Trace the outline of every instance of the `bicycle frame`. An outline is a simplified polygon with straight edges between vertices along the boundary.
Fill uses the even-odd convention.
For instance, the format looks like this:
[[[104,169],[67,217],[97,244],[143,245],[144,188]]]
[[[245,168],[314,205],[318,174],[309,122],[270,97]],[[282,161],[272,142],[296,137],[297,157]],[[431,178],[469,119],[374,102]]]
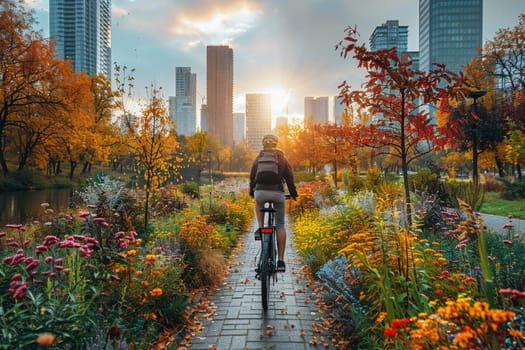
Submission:
[[[258,264],[257,272],[261,282],[262,305],[264,310],[268,310],[269,293],[271,281],[273,277],[274,284],[277,280],[276,265],[277,252],[276,245],[276,235],[277,231],[275,225],[275,210],[273,206],[273,202],[266,202],[264,206],[261,210],[264,214],[263,226],[260,228],[261,234],[261,252]]]

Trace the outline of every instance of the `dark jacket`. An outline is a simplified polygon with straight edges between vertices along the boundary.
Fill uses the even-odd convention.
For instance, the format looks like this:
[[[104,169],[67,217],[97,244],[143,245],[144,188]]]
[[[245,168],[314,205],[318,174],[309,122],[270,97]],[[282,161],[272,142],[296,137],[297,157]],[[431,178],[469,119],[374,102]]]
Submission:
[[[256,183],[255,178],[257,170],[258,159],[261,155],[261,153],[257,156],[252,165],[250,175],[250,194],[253,198],[254,190],[271,190],[284,192],[284,183],[285,181],[289,193],[291,197],[296,198],[298,196],[294,181],[293,171],[288,161],[281,150],[277,149],[265,149],[264,152],[271,151],[276,153],[279,164],[278,166],[280,174],[283,180],[280,184],[272,185],[264,184],[260,184]]]

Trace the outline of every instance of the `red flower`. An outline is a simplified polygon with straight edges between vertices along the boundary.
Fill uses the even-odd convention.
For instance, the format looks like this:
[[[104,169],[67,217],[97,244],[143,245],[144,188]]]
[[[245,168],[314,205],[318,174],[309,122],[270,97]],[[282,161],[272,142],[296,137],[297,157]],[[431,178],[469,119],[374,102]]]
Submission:
[[[395,337],[397,332],[395,328],[391,327],[387,327],[384,332],[384,336],[387,337],[391,338]]]

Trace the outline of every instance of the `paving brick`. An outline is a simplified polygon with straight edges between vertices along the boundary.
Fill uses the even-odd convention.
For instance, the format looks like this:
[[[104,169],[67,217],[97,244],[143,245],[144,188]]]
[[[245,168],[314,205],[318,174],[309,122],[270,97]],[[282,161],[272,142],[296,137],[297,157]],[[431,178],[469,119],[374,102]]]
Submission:
[[[203,331],[195,335],[191,346],[192,350],[210,349],[214,344],[218,350],[245,350],[267,350],[271,349],[302,350],[316,348],[309,343],[314,335],[312,331],[312,326],[320,316],[314,301],[310,296],[311,292],[307,286],[306,281],[300,270],[301,264],[293,245],[293,236],[289,231],[285,259],[287,263],[287,272],[278,275],[278,280],[276,284],[271,283],[270,290],[269,307],[267,311],[262,309],[260,282],[255,277],[255,257],[259,254],[260,242],[252,240],[254,227],[244,235],[241,249],[237,251],[235,261],[231,262],[230,271],[221,287],[217,289],[212,297],[212,301],[215,305],[216,311],[209,320],[203,320]]]

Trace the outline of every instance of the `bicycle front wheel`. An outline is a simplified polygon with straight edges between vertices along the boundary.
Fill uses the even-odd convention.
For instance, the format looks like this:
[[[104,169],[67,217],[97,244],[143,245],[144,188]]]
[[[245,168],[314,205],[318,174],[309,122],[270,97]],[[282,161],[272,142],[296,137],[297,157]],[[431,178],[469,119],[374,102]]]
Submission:
[[[260,273],[261,283],[261,287],[262,305],[264,310],[268,309],[271,273],[270,268],[271,263],[270,259],[270,254],[267,242],[264,243],[261,254]]]

